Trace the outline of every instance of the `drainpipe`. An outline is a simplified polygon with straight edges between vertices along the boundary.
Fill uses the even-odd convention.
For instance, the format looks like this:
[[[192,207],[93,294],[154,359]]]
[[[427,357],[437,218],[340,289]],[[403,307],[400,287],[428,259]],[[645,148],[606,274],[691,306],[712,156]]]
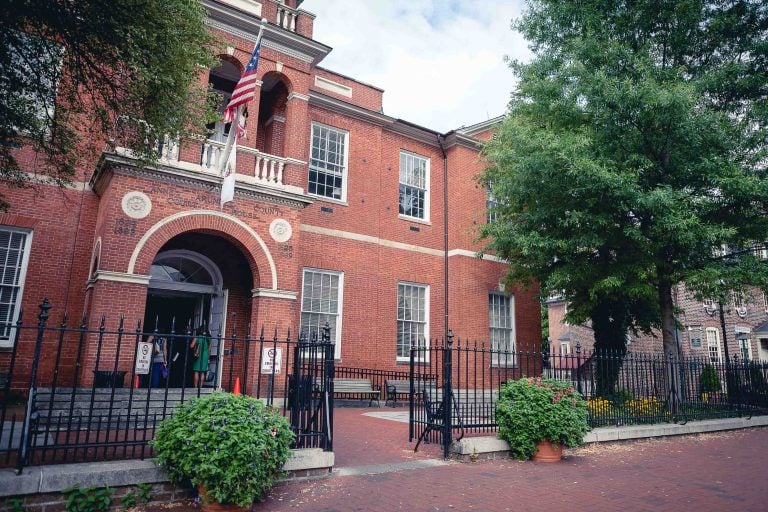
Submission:
[[[444,205],[444,266],[444,335],[447,340],[449,327],[448,321],[449,319],[448,278],[448,227],[448,170],[447,155],[444,146],[444,136],[438,133],[437,140],[443,156],[443,171]]]

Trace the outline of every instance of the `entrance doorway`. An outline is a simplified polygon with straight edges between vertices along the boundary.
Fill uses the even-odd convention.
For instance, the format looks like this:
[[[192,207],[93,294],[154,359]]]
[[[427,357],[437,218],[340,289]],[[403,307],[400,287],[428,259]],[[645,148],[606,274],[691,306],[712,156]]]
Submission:
[[[201,330],[209,330],[212,335],[208,363],[208,369],[202,386],[207,387],[219,387],[222,362],[219,356],[218,337],[223,334],[226,311],[227,293],[222,288],[222,278],[218,267],[207,257],[193,251],[179,249],[159,252],[151,267],[149,285],[146,302],[144,323],[146,332],[156,331],[167,339],[168,377],[162,384],[171,387],[192,387],[194,379],[192,370],[195,360],[190,344],[194,336]]]

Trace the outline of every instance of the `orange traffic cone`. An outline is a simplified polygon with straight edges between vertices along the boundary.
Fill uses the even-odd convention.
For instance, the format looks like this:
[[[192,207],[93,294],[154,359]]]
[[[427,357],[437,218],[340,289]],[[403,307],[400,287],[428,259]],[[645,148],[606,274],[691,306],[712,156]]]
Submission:
[[[140,382],[139,375],[135,375],[134,386],[135,389],[137,389],[141,386],[139,384]]]
[[[236,377],[235,383],[233,391],[233,394],[238,395],[242,394],[241,393],[241,386],[239,377]]]

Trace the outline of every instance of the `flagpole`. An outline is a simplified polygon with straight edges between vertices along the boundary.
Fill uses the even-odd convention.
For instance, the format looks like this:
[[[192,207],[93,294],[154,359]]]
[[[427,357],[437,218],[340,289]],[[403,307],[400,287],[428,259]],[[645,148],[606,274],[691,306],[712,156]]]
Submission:
[[[218,174],[221,175],[222,171],[228,160],[237,136],[237,133],[244,105],[240,105],[237,109],[235,118],[230,125],[230,129],[224,149],[218,160],[217,169]],[[254,47],[254,52],[259,45],[263,36],[264,28],[267,22],[263,18],[261,24]]]

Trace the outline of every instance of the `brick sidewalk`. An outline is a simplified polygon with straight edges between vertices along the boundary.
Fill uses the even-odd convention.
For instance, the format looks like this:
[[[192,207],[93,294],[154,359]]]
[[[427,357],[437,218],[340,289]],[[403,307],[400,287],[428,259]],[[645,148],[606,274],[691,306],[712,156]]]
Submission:
[[[384,465],[378,473],[371,464],[390,464],[428,463],[427,458],[439,458],[439,448],[429,444],[416,455],[407,441],[408,424],[364,416],[362,409],[336,409],[335,446],[337,467],[350,476],[336,476],[323,480],[279,484],[264,502],[253,507],[255,512],[306,511],[329,512],[360,511],[523,511],[527,510],[562,511],[708,511],[768,511],[768,487],[765,483],[768,454],[768,429],[757,429],[618,444],[595,445],[570,452],[561,464],[541,464],[508,460],[467,464],[456,464],[397,471]],[[360,467],[373,474],[355,474],[349,468]]]

